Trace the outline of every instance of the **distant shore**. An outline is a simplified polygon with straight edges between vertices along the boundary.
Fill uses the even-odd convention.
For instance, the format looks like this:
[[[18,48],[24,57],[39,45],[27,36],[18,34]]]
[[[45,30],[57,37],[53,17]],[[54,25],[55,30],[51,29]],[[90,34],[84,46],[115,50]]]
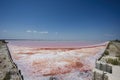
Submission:
[[[88,42],[84,41],[40,41],[32,40],[34,41],[28,40],[23,41],[25,40],[20,41],[22,40],[11,40],[13,41],[9,41],[9,45],[19,46],[30,47],[35,48],[33,47],[43,48],[47,48],[45,49],[50,48],[72,48],[70,49],[75,48],[88,48],[92,46],[95,47],[100,45],[104,45],[106,42],[102,42],[103,43],[101,44],[101,42],[93,42],[89,41],[90,42],[86,41]]]

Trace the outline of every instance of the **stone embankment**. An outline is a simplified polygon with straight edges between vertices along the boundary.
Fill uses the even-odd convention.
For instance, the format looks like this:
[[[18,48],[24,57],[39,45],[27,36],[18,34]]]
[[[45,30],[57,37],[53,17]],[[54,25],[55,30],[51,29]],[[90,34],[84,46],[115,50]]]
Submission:
[[[101,57],[100,56],[99,60],[96,61],[96,67],[93,71],[94,75],[93,77],[93,80],[120,80],[120,41],[118,40],[116,41],[115,39],[114,41],[110,41],[105,51]]]
[[[21,75],[21,71],[19,70],[17,66],[13,61],[11,55],[9,51],[9,49],[7,45],[7,41],[6,43],[5,40],[0,40],[0,80],[23,80],[23,76]]]

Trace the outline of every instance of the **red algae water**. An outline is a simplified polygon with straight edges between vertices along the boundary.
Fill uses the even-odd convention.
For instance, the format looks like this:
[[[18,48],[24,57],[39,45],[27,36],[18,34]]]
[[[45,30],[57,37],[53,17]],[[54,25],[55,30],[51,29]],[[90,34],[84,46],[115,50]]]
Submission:
[[[14,41],[9,41],[9,44],[19,46],[20,46],[24,47],[22,46],[31,47],[45,48],[58,48],[56,47],[61,48],[80,48],[80,47],[92,45],[100,43],[101,42],[97,42],[93,41],[95,42],[85,41],[87,42],[83,41],[42,41],[32,40],[34,41],[27,40],[23,41],[25,40],[16,40],[18,41],[12,40]]]
[[[77,41],[38,41],[10,41],[8,45],[11,52],[12,57],[14,61],[17,65],[21,72],[24,77],[24,80],[50,80],[53,78],[55,78],[55,80],[92,80],[92,70],[95,66],[95,60],[99,58],[101,56],[105,49],[108,43],[107,42],[105,43],[94,45],[92,44],[94,43],[85,43]]]

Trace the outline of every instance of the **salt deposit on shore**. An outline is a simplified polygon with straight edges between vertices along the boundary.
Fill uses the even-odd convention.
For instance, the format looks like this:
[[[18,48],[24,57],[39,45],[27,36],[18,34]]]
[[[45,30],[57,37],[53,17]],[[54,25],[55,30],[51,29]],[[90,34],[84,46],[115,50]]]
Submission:
[[[105,50],[107,43],[103,43],[105,44],[94,46],[93,46],[85,48],[75,48],[71,49],[67,48],[51,48],[34,48],[18,46],[13,45],[9,45],[10,50],[14,61],[18,66],[18,67],[21,71],[24,76],[24,79],[27,80],[49,80],[50,77],[53,76],[59,79],[60,80],[91,80],[92,75],[91,71],[94,67],[95,60],[100,57],[104,50]]]

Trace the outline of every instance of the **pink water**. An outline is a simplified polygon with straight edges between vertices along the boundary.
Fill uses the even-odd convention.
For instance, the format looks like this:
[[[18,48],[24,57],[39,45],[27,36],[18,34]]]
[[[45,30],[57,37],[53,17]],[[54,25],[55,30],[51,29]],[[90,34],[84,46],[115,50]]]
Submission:
[[[27,40],[29,41],[23,41],[17,40],[19,41],[9,41],[9,44],[18,46],[31,47],[45,48],[80,48],[81,47],[94,45],[98,44],[101,42],[89,41],[34,41],[36,40],[32,41]]]
[[[77,41],[39,41],[10,41],[8,45],[11,52],[12,57],[14,61],[18,66],[18,67],[21,71],[23,75],[25,80],[49,80],[51,76],[52,78],[53,76],[58,80],[92,80],[92,69],[94,68],[95,64],[95,60],[99,58],[105,50],[107,43],[97,44],[89,43],[85,43]]]

